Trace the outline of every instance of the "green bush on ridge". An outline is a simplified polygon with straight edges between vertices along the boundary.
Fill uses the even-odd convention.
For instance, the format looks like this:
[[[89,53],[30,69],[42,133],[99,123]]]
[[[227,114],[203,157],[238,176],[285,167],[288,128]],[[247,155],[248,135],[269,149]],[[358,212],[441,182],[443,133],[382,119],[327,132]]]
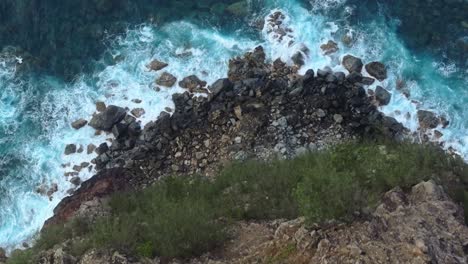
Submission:
[[[375,206],[383,193],[397,186],[406,189],[423,180],[432,179],[445,186],[449,194],[459,202],[468,204],[468,192],[465,187],[468,182],[468,166],[460,159],[449,155],[434,146],[391,142],[381,143],[351,142],[327,150],[309,153],[291,160],[275,160],[267,163],[255,161],[233,164],[223,169],[213,181],[198,176],[182,177],[166,177],[154,185],[140,192],[115,194],[110,201],[111,216],[98,219],[92,226],[80,221],[46,229],[33,248],[9,259],[8,263],[20,263],[16,259],[28,257],[32,259],[37,253],[72,237],[80,237],[79,242],[73,240],[68,251],[78,256],[90,248],[111,248],[145,257],[161,256],[171,258],[199,255],[221,244],[227,237],[227,230],[232,220],[261,220],[305,216],[309,223],[320,223],[332,219],[351,220],[354,212]]]

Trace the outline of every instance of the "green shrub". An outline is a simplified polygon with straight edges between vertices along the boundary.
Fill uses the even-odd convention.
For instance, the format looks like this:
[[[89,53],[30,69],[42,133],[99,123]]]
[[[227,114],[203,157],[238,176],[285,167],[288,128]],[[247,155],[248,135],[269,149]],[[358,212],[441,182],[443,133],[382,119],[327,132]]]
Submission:
[[[293,218],[298,215],[298,211],[297,204],[294,198],[294,189],[301,178],[300,170],[296,170],[299,159],[293,162],[276,160],[270,163],[266,163],[251,161],[243,163],[237,163],[225,168],[215,180],[215,184],[219,194],[224,200],[225,207],[230,209],[230,215],[238,219],[262,219]]]
[[[182,178],[170,177],[139,193],[125,194],[116,195],[111,201],[112,217],[99,220],[94,227],[92,234],[93,240],[97,245],[122,249],[131,249],[146,257],[150,254],[168,257],[185,257],[195,255],[210,249],[224,240],[224,228],[218,219],[221,215],[217,201],[212,195],[213,185],[199,177]]]

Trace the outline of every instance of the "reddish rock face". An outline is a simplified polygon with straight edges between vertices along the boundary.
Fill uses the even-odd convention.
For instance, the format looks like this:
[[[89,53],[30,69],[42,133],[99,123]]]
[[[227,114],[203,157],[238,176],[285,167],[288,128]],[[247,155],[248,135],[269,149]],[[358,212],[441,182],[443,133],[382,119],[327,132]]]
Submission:
[[[125,169],[115,168],[116,169],[104,170],[89,180],[83,183],[79,189],[75,192],[73,196],[67,197],[61,201],[54,211],[54,216],[46,221],[45,226],[62,223],[72,218],[83,203],[94,199],[106,196],[118,191],[123,191],[129,188],[131,186],[127,183],[131,177],[131,173]]]

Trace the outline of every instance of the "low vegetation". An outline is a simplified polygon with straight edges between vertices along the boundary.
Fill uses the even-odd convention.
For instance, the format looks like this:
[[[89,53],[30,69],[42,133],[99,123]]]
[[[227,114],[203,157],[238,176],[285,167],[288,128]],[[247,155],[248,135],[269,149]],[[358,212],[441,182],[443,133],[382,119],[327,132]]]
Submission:
[[[168,177],[141,192],[116,194],[111,200],[110,205],[112,209],[110,216],[101,218],[92,224],[77,220],[62,226],[51,227],[44,231],[32,249],[15,253],[7,263],[25,263],[38,257],[38,253],[73,237],[67,245],[69,252],[78,256],[90,248],[112,248],[144,257],[161,256],[171,258],[176,257],[183,258],[201,254],[219,245],[227,238],[229,223],[236,220],[259,220],[305,216],[309,223],[321,223],[332,219],[351,220],[356,212],[372,209],[383,193],[397,186],[408,188],[422,180],[433,180],[444,185],[453,198],[462,203],[468,203],[468,197],[465,186],[468,181],[468,167],[461,159],[448,155],[436,147],[409,143],[388,143],[384,144],[353,142],[327,150],[307,154],[292,160],[279,160],[267,163],[252,161],[233,164],[225,169],[212,181],[197,176],[187,177]]]

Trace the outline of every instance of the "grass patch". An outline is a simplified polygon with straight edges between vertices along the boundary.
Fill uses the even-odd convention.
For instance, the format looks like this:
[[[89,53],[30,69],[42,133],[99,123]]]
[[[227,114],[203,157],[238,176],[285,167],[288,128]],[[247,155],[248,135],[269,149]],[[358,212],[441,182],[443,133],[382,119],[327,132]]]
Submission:
[[[310,153],[292,160],[278,160],[266,163],[252,161],[232,164],[221,171],[212,182],[200,177],[168,177],[140,192],[115,194],[111,200],[112,216],[98,219],[92,226],[79,221],[62,226],[51,227],[44,231],[32,250],[11,258],[8,263],[18,263],[16,259],[32,257],[38,252],[72,237],[81,237],[69,246],[69,251],[78,256],[91,247],[100,248],[112,248],[143,257],[160,256],[170,258],[183,258],[199,255],[219,245],[227,238],[226,231],[231,220],[293,218],[303,215],[309,223],[322,222],[332,219],[351,220],[354,212],[374,207],[383,193],[397,186],[408,188],[421,181],[431,179],[443,185],[451,196],[461,203],[468,204],[468,167],[461,159],[450,156],[434,146],[408,143],[374,143],[352,142],[323,151]]]

